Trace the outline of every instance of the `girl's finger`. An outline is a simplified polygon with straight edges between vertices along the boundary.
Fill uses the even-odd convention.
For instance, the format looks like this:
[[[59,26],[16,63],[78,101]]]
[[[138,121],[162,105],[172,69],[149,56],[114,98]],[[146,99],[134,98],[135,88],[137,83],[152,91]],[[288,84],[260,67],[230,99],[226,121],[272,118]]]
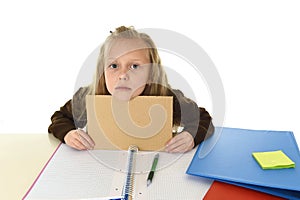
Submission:
[[[81,142],[81,141],[75,138],[74,137],[71,143],[71,146],[76,149],[79,150],[86,150],[85,144],[84,146]]]
[[[95,145],[94,141],[91,138],[88,134],[81,130],[77,130],[78,135],[79,139],[84,146],[88,149],[93,149]]]

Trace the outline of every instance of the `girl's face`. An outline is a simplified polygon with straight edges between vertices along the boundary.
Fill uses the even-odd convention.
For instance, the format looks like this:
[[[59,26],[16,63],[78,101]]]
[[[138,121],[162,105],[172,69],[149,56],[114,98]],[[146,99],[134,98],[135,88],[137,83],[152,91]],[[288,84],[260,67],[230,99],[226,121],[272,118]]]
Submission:
[[[108,59],[106,60],[104,74],[107,88],[110,94],[117,98],[121,100],[129,100],[135,97],[140,95],[142,93],[149,78],[150,70],[148,51],[143,41],[136,39],[123,39],[117,41],[111,48],[108,54]]]

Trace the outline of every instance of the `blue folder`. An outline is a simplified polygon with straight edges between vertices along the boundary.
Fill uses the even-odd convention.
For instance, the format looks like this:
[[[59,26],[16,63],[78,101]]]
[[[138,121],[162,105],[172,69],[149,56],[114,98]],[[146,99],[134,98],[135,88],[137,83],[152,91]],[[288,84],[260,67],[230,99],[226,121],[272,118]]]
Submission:
[[[300,154],[293,132],[287,131],[250,130],[233,128],[217,127],[213,136],[209,138],[201,144],[199,146],[188,168],[186,173],[190,175],[194,175],[221,181],[245,187],[289,199],[300,199]],[[274,151],[276,150],[282,150],[291,160],[295,162],[295,168],[266,170],[262,169],[253,157],[252,152]]]

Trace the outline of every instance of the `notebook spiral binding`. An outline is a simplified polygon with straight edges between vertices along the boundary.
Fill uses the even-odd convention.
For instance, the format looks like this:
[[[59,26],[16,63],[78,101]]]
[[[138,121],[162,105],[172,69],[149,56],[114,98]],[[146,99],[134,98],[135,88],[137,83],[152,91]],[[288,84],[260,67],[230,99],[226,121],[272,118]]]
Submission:
[[[123,191],[123,195],[125,200],[130,199],[128,200],[132,199],[133,195],[134,185],[134,168],[135,164],[136,154],[138,151],[138,147],[135,145],[130,145],[128,149],[128,153],[127,168],[127,174],[125,183]]]

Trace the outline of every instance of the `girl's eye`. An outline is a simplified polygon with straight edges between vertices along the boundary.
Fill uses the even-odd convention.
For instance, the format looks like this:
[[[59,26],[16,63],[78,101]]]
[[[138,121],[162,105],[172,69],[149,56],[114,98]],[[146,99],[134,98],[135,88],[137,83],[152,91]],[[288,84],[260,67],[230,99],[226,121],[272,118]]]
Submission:
[[[111,64],[109,67],[109,68],[116,69],[118,67],[117,64]]]
[[[139,67],[140,66],[136,64],[132,64],[130,67],[130,69],[138,69]]]

